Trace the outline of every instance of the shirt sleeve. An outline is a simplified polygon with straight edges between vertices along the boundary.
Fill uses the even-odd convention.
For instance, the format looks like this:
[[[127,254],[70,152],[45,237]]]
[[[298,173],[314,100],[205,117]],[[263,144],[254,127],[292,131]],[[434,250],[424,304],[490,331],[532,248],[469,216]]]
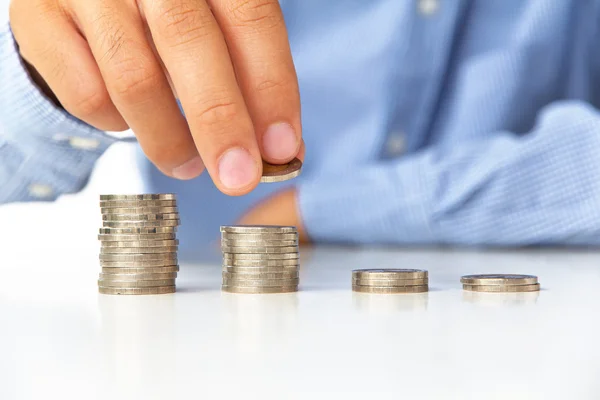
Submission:
[[[31,79],[21,59],[8,23],[4,23],[0,31],[0,112],[0,204],[8,202],[54,200],[61,194],[77,192],[83,188],[87,182],[96,161],[111,144],[118,140],[88,125],[55,106],[37,87]]]
[[[535,126],[528,134],[519,135],[509,132],[497,132],[478,142],[454,143],[451,148],[432,148],[405,158],[366,166],[350,167],[330,176],[316,177],[298,185],[299,208],[309,235],[316,241],[340,241],[352,243],[378,243],[411,244],[436,243],[460,245],[494,245],[505,246],[569,244],[600,245],[600,116],[596,109],[582,102],[564,101],[548,105],[539,115]]]

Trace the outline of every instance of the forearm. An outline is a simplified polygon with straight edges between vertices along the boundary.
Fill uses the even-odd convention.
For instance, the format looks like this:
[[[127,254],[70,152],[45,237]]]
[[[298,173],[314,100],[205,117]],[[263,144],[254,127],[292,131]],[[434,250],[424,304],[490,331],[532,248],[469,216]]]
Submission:
[[[117,140],[78,120],[57,107],[34,84],[20,58],[9,28],[6,24],[0,32],[0,93],[4,94],[0,98],[0,203],[27,201],[53,200],[62,194],[76,192],[85,185],[96,161],[110,145]]]
[[[367,243],[394,243],[399,244],[444,243],[474,245],[515,245],[571,243],[586,244],[600,244],[600,121],[597,111],[582,103],[566,102],[548,108],[542,113],[537,126],[528,134],[520,137],[509,132],[498,132],[485,142],[457,144],[443,153],[433,149],[393,162],[358,168],[333,176],[301,184],[298,189],[299,208],[309,235],[315,241],[337,241]]]

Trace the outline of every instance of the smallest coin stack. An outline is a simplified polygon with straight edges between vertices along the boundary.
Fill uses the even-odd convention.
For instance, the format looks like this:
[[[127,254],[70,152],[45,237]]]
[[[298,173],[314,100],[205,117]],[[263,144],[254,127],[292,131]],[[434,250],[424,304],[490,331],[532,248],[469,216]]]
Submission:
[[[540,290],[540,286],[537,276],[529,275],[503,274],[482,274],[478,275],[468,275],[461,277],[461,281],[464,290],[478,292],[531,292]]]
[[[221,226],[221,248],[223,255],[222,290],[226,292],[253,294],[280,293],[297,292],[299,282],[299,256],[298,233],[296,227],[290,226]]]
[[[428,272],[424,270],[410,269],[361,269],[352,271],[352,290],[356,292],[385,294],[408,293],[419,293],[428,291]]]
[[[177,262],[178,241],[176,237],[176,230],[180,222],[175,194],[142,194],[140,195],[100,195],[100,202],[103,224],[98,237],[101,243],[100,258],[101,271],[98,283],[100,293],[120,295],[141,295],[175,293],[175,281],[179,268]]]

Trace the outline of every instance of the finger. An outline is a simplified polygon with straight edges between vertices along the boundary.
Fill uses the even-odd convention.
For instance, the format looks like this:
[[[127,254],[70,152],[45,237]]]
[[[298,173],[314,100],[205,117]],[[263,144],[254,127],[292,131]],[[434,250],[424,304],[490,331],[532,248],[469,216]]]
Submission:
[[[283,15],[278,0],[208,0],[215,16],[224,33],[241,89],[254,124],[263,157],[268,161],[276,163],[286,163],[297,155],[301,142],[301,126],[299,89]]]
[[[34,67],[33,75],[37,72],[66,111],[85,122],[101,130],[114,131],[124,131],[129,128],[112,102],[106,89],[104,82],[85,39],[81,36],[72,22],[58,8],[44,9],[44,17],[34,23],[20,20],[35,11],[30,9],[24,10],[19,9],[19,2],[14,2],[11,11],[11,26],[23,58]]]
[[[262,167],[260,153],[249,114],[238,86],[225,41],[208,5],[202,0],[140,0],[157,49],[170,75],[188,120],[195,143],[216,186],[226,194],[235,195],[246,194],[259,183]]]
[[[76,12],[105,81],[111,98],[136,135],[141,146],[148,158],[164,173],[180,179],[190,179],[199,175],[204,168],[189,131],[187,124],[178,107],[167,80],[147,40],[142,20],[135,2],[116,0],[82,2]]]
[[[304,162],[305,156],[305,143],[303,139],[301,142],[300,148],[298,152],[297,158]]]

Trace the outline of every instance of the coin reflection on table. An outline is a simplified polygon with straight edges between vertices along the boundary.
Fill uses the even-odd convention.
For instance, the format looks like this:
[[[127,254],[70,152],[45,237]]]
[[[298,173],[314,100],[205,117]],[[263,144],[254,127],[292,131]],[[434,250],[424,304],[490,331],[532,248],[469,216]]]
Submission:
[[[297,332],[298,315],[298,293],[294,292],[289,293],[262,295],[246,295],[242,296],[223,292],[221,298],[223,312],[221,314],[224,337],[229,337],[242,353],[260,353],[279,347],[277,341],[293,335]]]
[[[426,311],[428,307],[428,300],[429,294],[426,292],[422,293],[390,295],[375,295],[357,292],[352,292],[353,305],[357,310],[371,314],[387,314],[401,312]]]
[[[105,358],[103,374],[108,385],[103,389],[115,392],[106,394],[108,398],[170,398],[172,389],[176,383],[176,371],[173,367],[176,363],[176,349],[175,296],[110,296],[98,295],[98,306],[100,314],[102,345],[102,353]],[[157,388],[164,388],[165,393],[156,393]],[[154,391],[148,394],[149,387]],[[151,380],[154,385],[147,385]]]
[[[532,305],[536,303],[540,293],[539,291],[529,292],[506,292],[508,293],[479,292],[463,291],[462,296],[463,300],[470,303],[485,306],[495,307]]]

